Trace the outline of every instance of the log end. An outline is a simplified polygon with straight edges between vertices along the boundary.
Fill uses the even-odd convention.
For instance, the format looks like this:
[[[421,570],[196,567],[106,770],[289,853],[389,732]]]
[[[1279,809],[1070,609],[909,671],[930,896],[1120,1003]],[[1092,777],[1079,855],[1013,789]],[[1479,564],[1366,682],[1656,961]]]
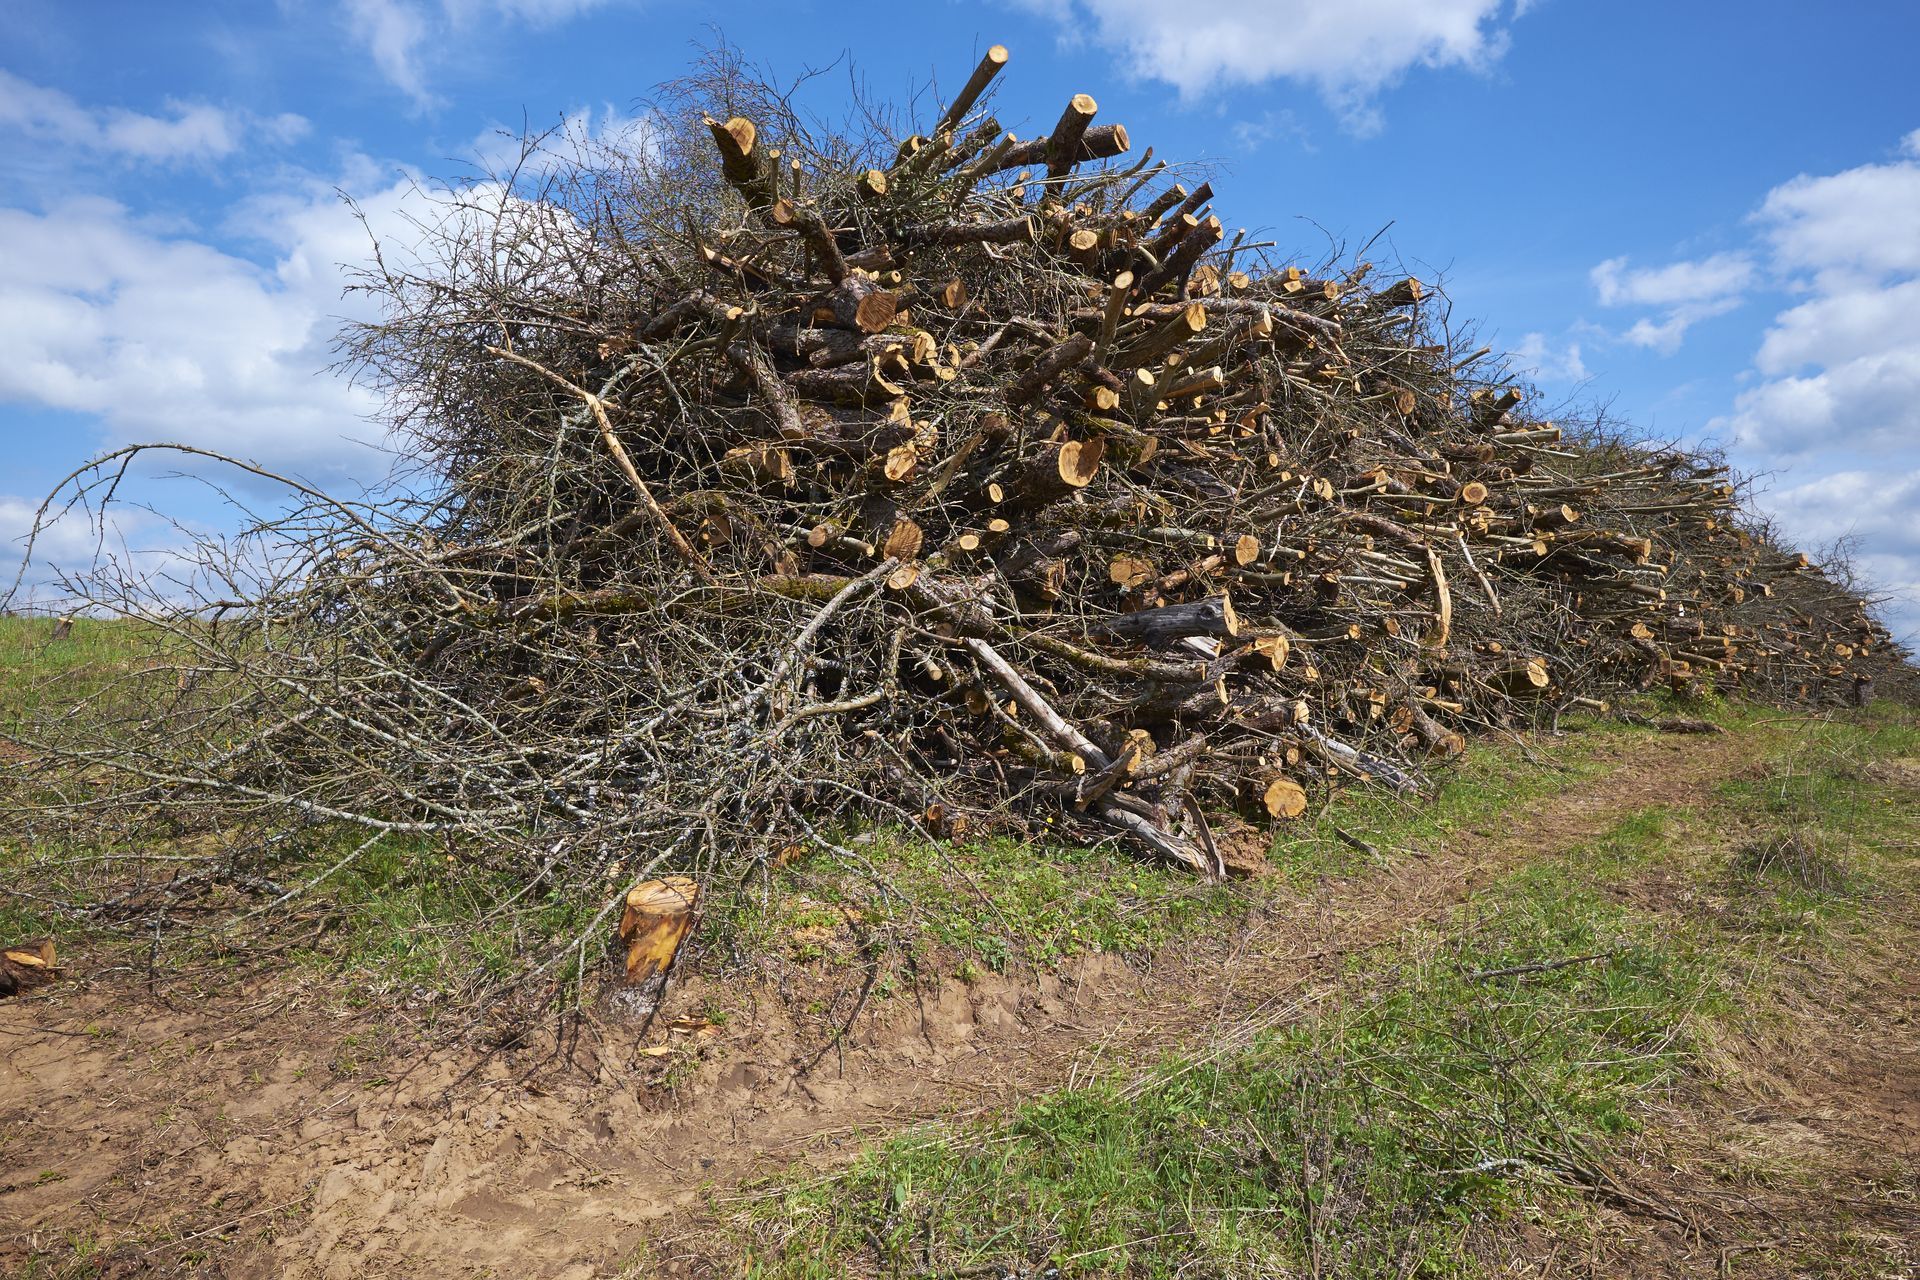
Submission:
[[[1061,446],[1057,459],[1056,469],[1061,480],[1072,489],[1086,488],[1097,475],[1106,447],[1105,439],[1096,438],[1084,441],[1068,441]]]
[[[1281,776],[1270,780],[1263,791],[1263,804],[1268,814],[1275,820],[1291,820],[1303,816],[1308,806],[1308,796],[1304,788],[1289,778]]]

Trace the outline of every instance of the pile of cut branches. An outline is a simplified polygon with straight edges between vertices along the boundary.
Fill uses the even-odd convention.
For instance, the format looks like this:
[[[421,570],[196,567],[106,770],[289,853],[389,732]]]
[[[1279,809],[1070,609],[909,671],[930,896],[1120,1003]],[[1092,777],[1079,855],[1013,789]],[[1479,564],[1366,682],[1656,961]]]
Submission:
[[[44,815],[96,811],[106,790],[121,813],[201,811],[445,836],[451,856],[510,868],[528,885],[623,886],[666,869],[738,877],[803,845],[841,853],[851,823],[898,822],[940,837],[1047,816],[1093,837],[1117,835],[1207,877],[1225,873],[1204,815],[1227,807],[1284,821],[1341,779],[1413,792],[1477,730],[1518,726],[1650,688],[1737,690],[1789,702],[1849,702],[1906,677],[1905,657],[1857,594],[1772,537],[1721,464],[1607,429],[1542,422],[1488,351],[1457,342],[1433,288],[1364,263],[1305,271],[1222,227],[1209,181],[1186,185],[1077,94],[1045,135],[1019,139],[978,106],[1007,57],[997,46],[923,134],[854,138],[807,128],[780,96],[733,75],[667,102],[659,132],[633,154],[530,147],[520,171],[456,191],[404,261],[389,251],[365,277],[386,317],[347,334],[349,359],[384,388],[415,466],[408,495],[357,505],[303,490],[300,509],[254,531],[266,557],[208,544],[192,596],[93,582],[93,603],[143,616],[168,636],[167,660],[140,674],[131,735],[33,734]]]

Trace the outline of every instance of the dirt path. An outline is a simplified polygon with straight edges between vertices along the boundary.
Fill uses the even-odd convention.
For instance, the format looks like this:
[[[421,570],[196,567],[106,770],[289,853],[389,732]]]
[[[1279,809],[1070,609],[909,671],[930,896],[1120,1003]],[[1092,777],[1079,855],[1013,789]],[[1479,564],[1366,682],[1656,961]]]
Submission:
[[[149,1000],[130,1011],[124,983],[0,1006],[0,1265],[97,1241],[100,1266],[79,1274],[118,1274],[201,1259],[216,1275],[336,1277],[485,1274],[590,1278],[617,1266],[713,1187],[729,1188],[756,1171],[797,1157],[831,1163],[864,1135],[924,1118],[971,1114],[1068,1081],[1098,1060],[1142,1059],[1293,1016],[1325,988],[1338,959],[1449,910],[1511,865],[1561,853],[1647,805],[1692,805],[1762,749],[1753,737],[1632,738],[1610,772],[1360,880],[1327,883],[1309,898],[1280,901],[1233,937],[1197,941],[1180,959],[1141,973],[1109,956],[1029,980],[956,981],[869,1007],[844,1050],[799,1073],[822,1041],[818,1027],[796,1025],[776,997],[717,1032],[697,1068],[670,1093],[634,1086],[634,1074],[603,1064],[596,1080],[550,1069],[550,1054],[421,1055],[372,1080],[350,1059],[367,1051],[294,990],[269,990],[184,1009]],[[691,981],[675,1003],[697,1010],[703,991]],[[632,1045],[601,1060],[629,1061]]]

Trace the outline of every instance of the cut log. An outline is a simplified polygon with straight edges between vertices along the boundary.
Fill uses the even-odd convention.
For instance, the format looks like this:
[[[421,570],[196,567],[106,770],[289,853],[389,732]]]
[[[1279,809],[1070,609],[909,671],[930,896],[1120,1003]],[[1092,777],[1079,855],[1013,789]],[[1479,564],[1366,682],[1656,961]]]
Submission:
[[[1047,141],[1047,169],[1049,178],[1059,178],[1068,173],[1078,162],[1080,144],[1097,110],[1097,104],[1091,96],[1082,93],[1074,95]]]
[[[950,133],[957,129],[971,109],[1009,60],[1009,52],[1004,45],[996,44],[990,47],[961,90],[942,114],[935,128],[935,134]]]
[[[885,289],[871,276],[861,271],[850,274],[820,300],[812,314],[815,324],[828,324],[864,333],[879,333],[892,324],[899,310],[897,297]]]
[[[914,559],[919,555],[924,543],[924,531],[917,522],[902,516],[891,527],[882,545],[882,554],[889,558],[905,561]]]
[[[18,944],[0,951],[0,998],[10,997],[52,982],[61,975],[56,963],[55,944],[49,938],[34,942]]]
[[[1087,357],[1092,350],[1093,340],[1085,335],[1075,335],[1043,354],[1029,371],[1021,376],[1007,391],[1007,402],[1010,407],[1018,408],[1037,398],[1046,387],[1064,371]]]
[[[1131,144],[1124,126],[1116,124],[1086,128],[1077,145],[1064,158],[1070,167],[1093,160],[1108,158],[1126,152]],[[993,173],[1050,164],[1056,160],[1046,137],[1008,146],[996,156],[987,172]]]
[[[1169,645],[1185,637],[1202,636],[1231,639],[1239,634],[1239,623],[1228,597],[1225,593],[1202,600],[1139,610],[1105,619],[1099,626],[1109,635],[1134,639],[1153,645]]]
[[[1267,783],[1262,794],[1263,805],[1270,817],[1277,820],[1290,820],[1303,816],[1308,806],[1308,796],[1306,790],[1296,782],[1284,776],[1277,776]]]
[[[624,949],[623,974],[612,998],[616,1008],[630,1017],[649,1018],[660,1003],[672,964],[692,925],[700,886],[686,876],[671,876],[637,883],[627,894],[617,936]]]
[[[1115,369],[1130,369],[1158,361],[1205,330],[1208,318],[1207,306],[1193,301],[1185,305],[1169,316],[1146,336],[1126,349],[1116,353],[1111,362]]]

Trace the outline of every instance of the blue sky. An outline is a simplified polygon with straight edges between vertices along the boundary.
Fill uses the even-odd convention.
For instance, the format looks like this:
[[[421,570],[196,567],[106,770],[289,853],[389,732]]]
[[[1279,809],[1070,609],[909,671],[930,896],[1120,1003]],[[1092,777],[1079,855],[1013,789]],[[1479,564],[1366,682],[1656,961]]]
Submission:
[[[872,96],[932,106],[994,41],[1013,50],[996,114],[1023,135],[1045,130],[1072,92],[1087,92],[1156,155],[1217,164],[1220,213],[1316,260],[1331,241],[1358,245],[1388,227],[1373,253],[1445,281],[1455,309],[1555,397],[1610,403],[1616,415],[1671,436],[1722,441],[1742,467],[1769,475],[1763,505],[1806,543],[1853,534],[1901,632],[1920,629],[1920,84],[1920,6],[1897,3],[1645,3],[1585,0],[1035,0],[735,4],[723,10],[663,0],[305,0],[173,4],[0,0],[0,422],[0,540],[18,538],[46,487],[97,451],[128,441],[168,438],[244,454],[333,486],[376,477],[385,466],[367,395],[322,372],[343,301],[339,263],[364,259],[367,239],[339,201],[353,195],[378,233],[403,239],[416,182],[469,174],[500,128],[566,120],[603,135],[645,118],[648,87],[681,71],[715,29],[782,75],[834,64],[811,95],[832,111],[854,72]],[[136,492],[197,523],[221,518],[197,490],[151,483]],[[132,545],[164,545],[173,534],[157,517],[133,513],[120,526]],[[95,544],[75,527],[48,540],[54,560],[88,555]]]

